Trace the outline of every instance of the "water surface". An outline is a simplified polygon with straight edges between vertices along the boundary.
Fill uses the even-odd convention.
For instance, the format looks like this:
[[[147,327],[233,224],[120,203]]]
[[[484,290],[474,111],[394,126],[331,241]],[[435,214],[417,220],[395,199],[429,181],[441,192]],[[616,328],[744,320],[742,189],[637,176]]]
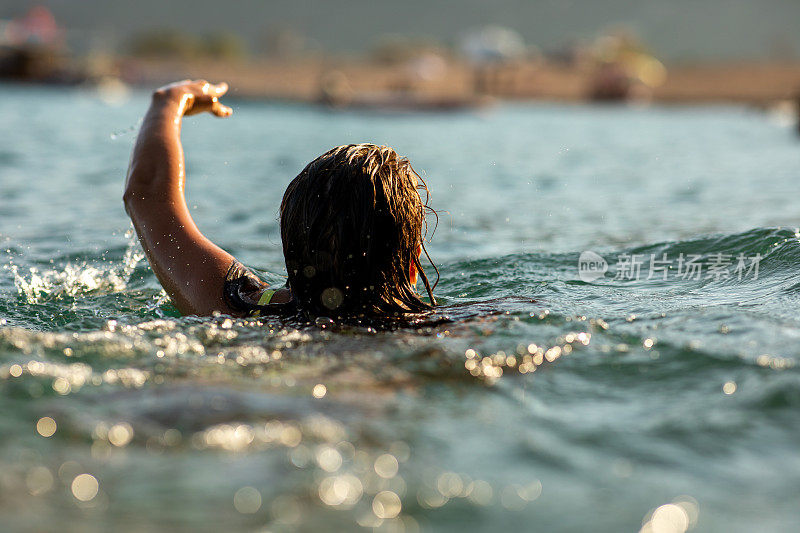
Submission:
[[[8,530],[123,531],[307,531],[373,528],[390,531],[686,531],[793,531],[800,520],[800,342],[800,252],[797,199],[800,188],[800,143],[791,128],[758,111],[734,107],[627,108],[508,105],[476,113],[422,115],[334,113],[307,106],[234,103],[234,118],[192,117],[185,122],[189,204],[199,225],[210,238],[276,283],[285,280],[277,220],[278,203],[288,181],[311,159],[337,144],[364,141],[389,144],[409,158],[428,182],[441,219],[429,248],[443,275],[436,291],[453,323],[417,331],[319,330],[266,321],[181,317],[165,297],[133,237],[120,200],[128,157],[148,97],[138,94],[115,106],[88,92],[4,86],[1,100],[0,205],[0,519]],[[579,276],[578,256],[589,249],[603,256],[610,267],[605,276],[588,281]],[[678,270],[680,256],[701,267],[699,279]],[[632,256],[642,261],[638,279],[625,269]],[[671,262],[650,277],[650,257]],[[740,256],[749,270],[735,272]],[[729,275],[712,274],[723,263]]]

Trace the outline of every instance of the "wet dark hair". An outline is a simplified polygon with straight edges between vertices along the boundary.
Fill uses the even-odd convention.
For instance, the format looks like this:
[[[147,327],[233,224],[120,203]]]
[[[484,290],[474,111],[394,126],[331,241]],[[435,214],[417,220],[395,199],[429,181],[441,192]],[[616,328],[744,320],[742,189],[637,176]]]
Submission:
[[[289,185],[283,197],[280,210],[280,227],[289,285],[299,310],[309,315],[336,318],[376,318],[428,312],[435,303],[430,285],[419,261],[419,247],[423,249],[427,230],[426,215],[428,192],[426,184],[413,169],[407,159],[400,157],[392,148],[371,144],[351,144],[333,148],[310,163]],[[415,266],[426,287],[431,303],[423,302],[411,282],[410,273],[411,264]],[[420,191],[426,191],[426,202],[422,201]]]

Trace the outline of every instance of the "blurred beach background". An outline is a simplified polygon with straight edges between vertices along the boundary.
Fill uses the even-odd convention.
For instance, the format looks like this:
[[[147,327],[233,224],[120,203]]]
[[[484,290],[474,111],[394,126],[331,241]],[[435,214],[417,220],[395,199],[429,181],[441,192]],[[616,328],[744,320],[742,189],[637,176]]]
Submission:
[[[624,99],[666,102],[739,102],[764,106],[793,100],[800,89],[800,4],[792,0],[636,1],[632,0],[446,1],[429,3],[418,0],[403,2],[354,0],[320,1],[239,1],[223,4],[209,1],[135,2],[4,0],[0,5],[0,77],[54,83],[95,83],[111,92],[123,85],[149,87],[180,78],[227,79],[235,96],[321,102],[339,106],[407,106],[449,108],[484,104],[491,98],[575,101]]]

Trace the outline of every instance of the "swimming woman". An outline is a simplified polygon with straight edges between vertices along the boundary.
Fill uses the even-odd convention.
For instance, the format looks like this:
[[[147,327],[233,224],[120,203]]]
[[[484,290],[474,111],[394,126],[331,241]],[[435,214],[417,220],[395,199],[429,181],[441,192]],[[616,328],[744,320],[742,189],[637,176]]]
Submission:
[[[219,102],[228,89],[227,84],[185,80],[156,89],[134,146],[123,201],[155,275],[182,314],[209,315],[216,312],[237,316],[255,316],[267,314],[301,313],[309,317],[366,318],[400,317],[430,310],[435,303],[431,288],[419,261],[424,248],[425,208],[419,191],[428,189],[407,160],[388,147],[365,144],[339,146],[314,159],[288,186],[280,207],[280,229],[288,279],[286,287],[270,287],[230,255],[204,236],[193,221],[185,200],[185,165],[180,137],[182,117],[207,112],[219,117],[229,117],[233,110]],[[422,300],[416,289],[418,276],[423,280],[431,303]]]

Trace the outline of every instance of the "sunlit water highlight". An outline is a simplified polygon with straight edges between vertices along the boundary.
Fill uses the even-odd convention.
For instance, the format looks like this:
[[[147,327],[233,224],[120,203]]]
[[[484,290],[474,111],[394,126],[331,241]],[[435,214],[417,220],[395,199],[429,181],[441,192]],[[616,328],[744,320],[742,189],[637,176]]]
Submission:
[[[190,118],[185,129],[190,203],[199,225],[211,238],[277,283],[284,279],[276,215],[282,189],[307,161],[333,145],[364,140],[390,144],[408,156],[427,180],[442,218],[429,250],[443,273],[437,292],[452,322],[417,331],[300,328],[270,320],[180,317],[166,299],[132,236],[120,200],[125,169],[145,95],[112,108],[89,92],[3,87],[0,158],[0,522],[6,530],[345,531],[369,528],[390,531],[793,531],[800,520],[800,320],[800,244],[797,234],[800,145],[790,127],[756,111],[727,107],[644,109],[514,105],[479,113],[398,116],[325,112],[314,108],[240,103],[232,119]],[[671,269],[667,278],[614,279],[626,254],[673,258],[696,255],[707,270],[718,253],[760,258],[758,277],[682,279]],[[578,255],[586,249],[600,253],[610,265],[605,277],[587,283],[578,276]]]

